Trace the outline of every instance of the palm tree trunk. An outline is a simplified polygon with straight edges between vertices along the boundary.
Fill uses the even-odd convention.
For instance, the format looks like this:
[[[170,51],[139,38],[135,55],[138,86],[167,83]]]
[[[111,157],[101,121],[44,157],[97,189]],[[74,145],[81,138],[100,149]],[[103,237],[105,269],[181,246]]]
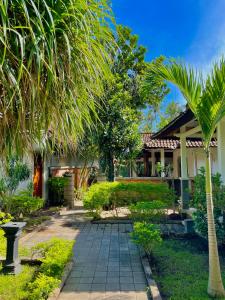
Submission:
[[[206,152],[206,194],[207,208],[208,230],[208,237],[209,259],[209,271],[208,290],[208,294],[213,297],[220,297],[225,296],[225,293],[221,276],[220,264],[219,259],[217,241],[215,226],[213,208],[212,190],[211,173],[211,168],[210,153],[208,149]]]

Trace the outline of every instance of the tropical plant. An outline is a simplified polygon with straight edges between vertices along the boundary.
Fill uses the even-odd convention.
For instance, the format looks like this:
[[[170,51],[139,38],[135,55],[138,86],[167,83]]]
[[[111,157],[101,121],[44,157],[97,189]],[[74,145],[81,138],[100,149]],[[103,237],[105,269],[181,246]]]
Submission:
[[[2,209],[6,212],[10,214],[14,217],[18,219],[18,218],[30,215],[33,212],[43,207],[44,203],[44,199],[37,197],[33,197],[28,190],[21,190],[16,194],[4,197],[2,201]]]
[[[194,177],[194,188],[192,200],[192,206],[197,210],[193,213],[193,217],[195,224],[195,228],[198,233],[204,237],[208,239],[207,216],[206,195],[205,188],[206,184],[205,183],[205,168],[201,167],[198,174]],[[214,219],[216,231],[217,239],[219,243],[225,243],[225,220],[223,217],[225,206],[225,187],[222,182],[221,175],[218,173],[215,174],[212,174],[211,181],[212,179],[212,191],[214,202]]]
[[[160,230],[156,228],[155,224],[150,224],[146,222],[135,222],[134,225],[134,229],[131,233],[130,235],[132,240],[135,244],[139,245],[149,254],[151,254],[153,247],[157,244],[161,243],[162,241]]]
[[[187,101],[189,107],[194,114],[201,128],[203,138],[206,161],[206,195],[207,209],[208,231],[209,257],[209,271],[208,294],[214,297],[216,296],[220,297],[225,295],[221,274],[215,226],[214,218],[212,190],[211,174],[210,143],[218,122],[225,116],[225,60],[222,58],[218,63],[214,64],[212,72],[204,80],[201,73],[196,71],[190,67],[186,67],[184,64],[176,62],[171,62],[166,65],[162,65],[152,70],[156,77],[163,79],[172,83],[178,87]]]
[[[33,146],[36,141],[41,141],[50,135],[50,141],[49,146],[53,147],[56,142],[62,146],[74,144],[83,132],[84,124],[89,128],[92,121],[91,115],[95,115],[95,100],[102,92],[102,79],[111,75],[109,67],[115,44],[112,29],[113,18],[108,0],[95,1],[77,0],[42,1],[36,0],[10,0],[0,2],[0,44],[1,50],[0,54],[1,68],[0,95],[1,99],[0,106],[0,152],[5,151],[9,148],[21,153],[28,148]]]
[[[131,213],[131,218],[136,221],[144,221],[154,223],[162,222],[166,217],[166,211],[167,205],[161,201],[159,200],[154,200],[156,201],[148,202],[139,202],[135,204],[129,205],[129,209]]]
[[[14,193],[18,187],[20,183],[28,179],[30,175],[30,170],[26,163],[25,163],[18,158],[20,157],[14,156],[10,156],[7,160],[6,164],[4,164],[0,170],[2,177],[0,180],[0,198],[7,194],[7,195],[11,194],[10,195]]]

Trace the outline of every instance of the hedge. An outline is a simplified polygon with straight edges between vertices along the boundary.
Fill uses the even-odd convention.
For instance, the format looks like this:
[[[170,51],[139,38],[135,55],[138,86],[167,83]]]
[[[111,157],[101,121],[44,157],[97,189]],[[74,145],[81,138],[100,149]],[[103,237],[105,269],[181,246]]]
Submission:
[[[170,207],[172,202],[171,196],[171,191],[166,183],[155,183],[131,182],[127,183],[119,182],[104,182],[102,183],[97,183],[91,186],[84,196],[84,207],[90,211],[95,217],[99,216],[104,207],[111,207],[113,208],[131,205],[141,201],[142,202],[148,201],[159,200],[165,203],[167,207]]]

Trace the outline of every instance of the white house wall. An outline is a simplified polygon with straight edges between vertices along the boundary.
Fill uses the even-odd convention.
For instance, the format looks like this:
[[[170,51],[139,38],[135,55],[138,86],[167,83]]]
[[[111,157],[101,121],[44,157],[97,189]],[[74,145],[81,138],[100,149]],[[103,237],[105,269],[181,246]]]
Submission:
[[[196,176],[198,171],[201,167],[205,167],[205,156],[204,149],[202,148],[188,148],[187,151],[187,159],[188,177],[192,177]],[[179,167],[178,163],[180,155],[180,149],[176,149],[173,153],[173,163],[174,171],[173,173],[174,177],[179,177]],[[218,171],[217,148],[211,148],[211,155],[212,173],[214,173],[218,172]]]

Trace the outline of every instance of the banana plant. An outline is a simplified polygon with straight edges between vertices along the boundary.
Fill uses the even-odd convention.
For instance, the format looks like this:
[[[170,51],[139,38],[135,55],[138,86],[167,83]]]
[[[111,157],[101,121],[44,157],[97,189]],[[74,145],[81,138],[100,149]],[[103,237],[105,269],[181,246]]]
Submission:
[[[211,72],[205,79],[202,73],[186,65],[175,61],[171,61],[164,65],[153,68],[154,75],[158,78],[169,82],[175,85],[181,92],[186,100],[189,107],[194,114],[201,128],[204,145],[205,154],[206,176],[206,193],[207,209],[208,231],[209,264],[208,295],[215,297],[221,297],[225,296],[224,286],[222,281],[218,251],[217,240],[215,228],[213,208],[211,173],[210,148],[210,142],[216,129],[218,123],[225,115],[225,61],[222,57],[219,62],[214,64]],[[147,76],[145,85],[148,85]]]

